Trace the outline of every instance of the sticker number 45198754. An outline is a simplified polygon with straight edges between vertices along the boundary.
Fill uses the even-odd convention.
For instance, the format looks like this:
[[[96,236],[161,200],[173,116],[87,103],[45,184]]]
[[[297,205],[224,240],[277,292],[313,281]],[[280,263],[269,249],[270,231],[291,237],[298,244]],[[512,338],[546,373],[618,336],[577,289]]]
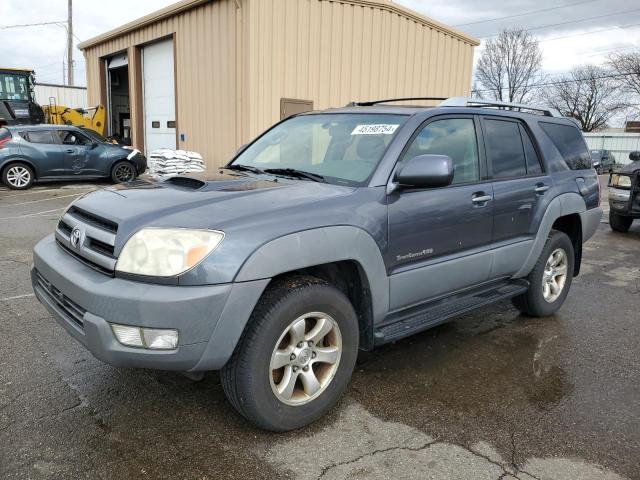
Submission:
[[[399,125],[395,124],[372,124],[368,125],[357,125],[351,133],[351,135],[376,135],[385,134],[390,135],[395,132]]]

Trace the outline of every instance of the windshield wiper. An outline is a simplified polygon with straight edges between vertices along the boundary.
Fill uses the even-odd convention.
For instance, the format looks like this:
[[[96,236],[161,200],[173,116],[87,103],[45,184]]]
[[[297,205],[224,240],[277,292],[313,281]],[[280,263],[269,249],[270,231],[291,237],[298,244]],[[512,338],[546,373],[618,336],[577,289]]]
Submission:
[[[253,166],[241,164],[232,164],[226,167],[227,169],[243,171],[248,171],[253,173],[262,174],[264,173],[263,170]]]
[[[279,175],[289,176],[308,179],[317,182],[326,182],[323,176],[309,172],[304,171],[291,168],[269,168],[264,170],[265,173],[269,173]]]

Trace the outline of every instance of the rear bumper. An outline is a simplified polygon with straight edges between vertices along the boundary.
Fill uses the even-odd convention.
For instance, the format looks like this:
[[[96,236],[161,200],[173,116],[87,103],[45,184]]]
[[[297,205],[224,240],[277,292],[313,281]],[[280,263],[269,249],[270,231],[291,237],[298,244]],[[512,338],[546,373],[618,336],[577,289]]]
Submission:
[[[67,253],[55,243],[53,236],[49,236],[36,245],[34,252],[34,263],[31,273],[33,289],[38,300],[47,308],[62,327],[99,359],[114,366],[186,371],[219,369],[224,365],[230,356],[251,313],[268,280],[230,284],[195,286],[156,285],[109,277],[86,266]],[[111,331],[110,323],[156,328],[173,328],[179,331],[178,349],[165,351],[130,347],[120,344]]]
[[[602,218],[603,213],[602,208],[598,207],[597,208],[589,209],[584,212],[580,213],[581,222],[582,226],[582,239],[583,243],[592,237],[596,232]]]

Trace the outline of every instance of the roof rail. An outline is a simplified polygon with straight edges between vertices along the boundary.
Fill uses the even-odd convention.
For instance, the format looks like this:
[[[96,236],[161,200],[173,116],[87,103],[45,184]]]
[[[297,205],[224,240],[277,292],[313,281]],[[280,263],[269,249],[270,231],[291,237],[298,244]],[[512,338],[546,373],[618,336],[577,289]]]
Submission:
[[[562,114],[557,110],[553,108],[506,102],[491,100],[487,100],[468,97],[452,97],[443,101],[438,105],[441,107],[470,107],[481,108],[492,107],[506,109],[506,108],[519,110],[517,111],[525,110],[542,113],[545,116],[563,118]]]
[[[441,101],[445,101],[449,99],[446,97],[405,97],[403,98],[397,98],[376,100],[372,101],[358,102],[353,101],[348,104],[347,103],[347,107],[362,106],[373,106],[377,104],[395,102],[402,101],[423,100],[430,101],[434,100]]]

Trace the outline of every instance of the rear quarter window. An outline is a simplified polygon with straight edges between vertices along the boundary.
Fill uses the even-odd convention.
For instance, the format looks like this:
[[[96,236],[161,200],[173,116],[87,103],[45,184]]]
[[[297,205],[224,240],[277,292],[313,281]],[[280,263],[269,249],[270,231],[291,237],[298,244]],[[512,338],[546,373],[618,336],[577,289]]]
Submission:
[[[574,170],[588,169],[592,168],[591,157],[590,153],[580,131],[575,127],[567,125],[544,122],[538,123],[542,129],[549,138],[564,160],[569,169]]]

